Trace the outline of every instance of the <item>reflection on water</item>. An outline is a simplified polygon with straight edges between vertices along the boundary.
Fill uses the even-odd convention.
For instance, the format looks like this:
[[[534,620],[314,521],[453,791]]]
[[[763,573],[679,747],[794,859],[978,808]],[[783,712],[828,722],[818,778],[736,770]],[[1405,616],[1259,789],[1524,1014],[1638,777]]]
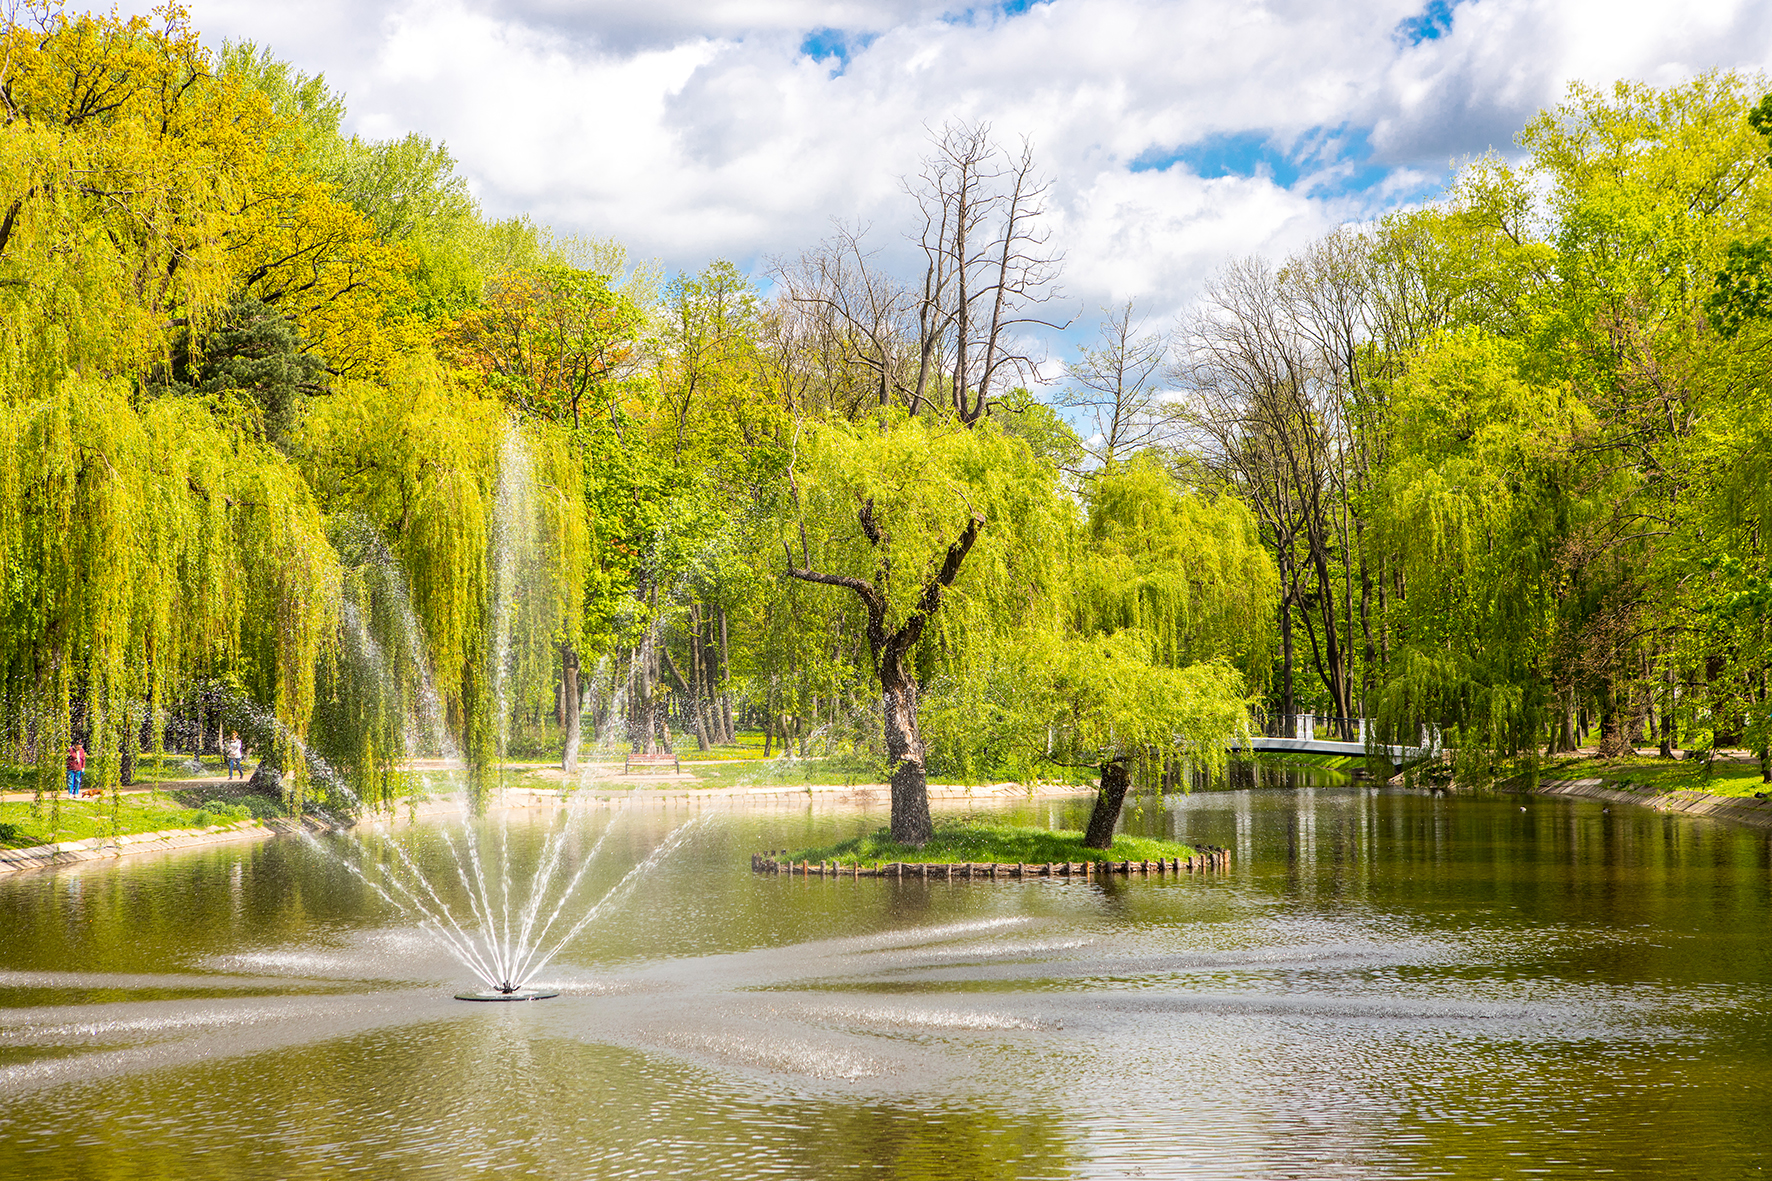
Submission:
[[[1566,800],[1444,799],[1351,786],[1149,797],[1127,807],[1127,828],[1232,847],[1231,872],[1155,880],[984,882],[794,879],[748,873],[750,851],[836,839],[880,825],[882,816],[832,808],[719,810],[622,905],[585,929],[547,974],[561,999],[516,1006],[463,1006],[448,994],[468,982],[453,961],[322,850],[287,840],[0,881],[0,1157],[31,1177],[460,1177],[464,1176],[1289,1177],[1761,1175],[1772,1072],[1769,840],[1761,833]],[[661,807],[624,813],[592,899],[690,814]],[[1077,826],[1089,801],[1049,800],[1015,809],[1029,822]],[[538,854],[550,819],[512,816],[510,834],[519,858]]]

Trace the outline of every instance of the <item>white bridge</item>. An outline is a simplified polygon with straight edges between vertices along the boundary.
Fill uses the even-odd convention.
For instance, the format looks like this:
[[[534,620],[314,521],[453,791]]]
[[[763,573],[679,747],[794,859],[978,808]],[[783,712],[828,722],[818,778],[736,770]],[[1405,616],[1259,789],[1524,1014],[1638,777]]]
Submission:
[[[1315,753],[1348,756],[1363,756],[1367,754],[1368,720],[1364,718],[1340,718],[1321,715],[1303,714],[1272,717],[1264,727],[1264,733],[1251,736],[1247,748],[1252,751]],[[1406,746],[1401,744],[1379,745],[1370,748],[1372,753],[1382,754],[1394,761],[1411,761],[1437,753],[1441,748],[1441,737],[1437,727],[1423,727],[1418,746]],[[1231,750],[1244,750],[1242,743],[1232,742]]]

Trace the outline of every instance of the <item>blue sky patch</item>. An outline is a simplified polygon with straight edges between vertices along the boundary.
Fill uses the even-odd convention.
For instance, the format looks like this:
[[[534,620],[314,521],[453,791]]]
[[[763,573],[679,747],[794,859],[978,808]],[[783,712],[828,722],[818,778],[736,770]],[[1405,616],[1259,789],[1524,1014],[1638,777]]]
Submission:
[[[1384,181],[1391,168],[1374,160],[1367,128],[1346,125],[1313,127],[1291,138],[1263,130],[1211,135],[1193,143],[1170,148],[1151,147],[1130,162],[1131,172],[1160,171],[1179,165],[1207,180],[1225,177],[1266,177],[1280,187],[1291,188],[1304,179],[1312,195],[1333,196],[1366,190]]]
[[[1268,133],[1258,131],[1213,135],[1194,143],[1170,149],[1150,148],[1132,160],[1130,167],[1133,172],[1162,171],[1179,164],[1206,180],[1229,176],[1251,177],[1267,175],[1282,187],[1290,187],[1300,175],[1296,164],[1274,146]]]
[[[980,17],[1013,17],[1052,2],[1052,0],[998,0],[997,3],[969,5],[951,10],[940,17],[943,23],[951,25],[968,25],[978,23]]]
[[[832,71],[832,77],[841,75],[847,69],[852,53],[866,48],[875,38],[875,34],[852,34],[844,30],[829,28],[822,28],[809,31],[800,45],[800,53],[816,61],[827,61],[835,57],[837,64]]]
[[[1426,7],[1419,14],[1405,19],[1396,26],[1395,35],[1410,45],[1416,45],[1426,40],[1434,40],[1449,32],[1452,26],[1455,8],[1460,0],[1428,0]]]

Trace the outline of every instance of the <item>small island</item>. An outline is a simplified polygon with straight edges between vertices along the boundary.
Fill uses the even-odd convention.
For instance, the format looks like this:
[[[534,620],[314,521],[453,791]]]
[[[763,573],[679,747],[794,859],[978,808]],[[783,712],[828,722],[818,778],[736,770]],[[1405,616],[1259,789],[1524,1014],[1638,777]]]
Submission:
[[[888,828],[829,845],[797,850],[780,850],[752,856],[753,871],[850,876],[931,876],[938,866],[946,877],[1092,876],[1097,873],[1170,873],[1228,867],[1228,851],[1209,846],[1195,846],[1147,837],[1118,836],[1109,850],[1087,847],[1083,831],[1041,829],[1003,823],[992,819],[968,816],[936,821],[932,837],[920,847],[895,843]]]

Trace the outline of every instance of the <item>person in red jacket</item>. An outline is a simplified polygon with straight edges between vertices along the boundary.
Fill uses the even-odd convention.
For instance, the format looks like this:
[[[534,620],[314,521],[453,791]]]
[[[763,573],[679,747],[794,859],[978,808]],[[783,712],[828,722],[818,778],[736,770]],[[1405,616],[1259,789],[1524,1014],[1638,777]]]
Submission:
[[[68,790],[70,797],[80,797],[81,785],[87,755],[80,740],[75,740],[70,746],[66,760]]]

